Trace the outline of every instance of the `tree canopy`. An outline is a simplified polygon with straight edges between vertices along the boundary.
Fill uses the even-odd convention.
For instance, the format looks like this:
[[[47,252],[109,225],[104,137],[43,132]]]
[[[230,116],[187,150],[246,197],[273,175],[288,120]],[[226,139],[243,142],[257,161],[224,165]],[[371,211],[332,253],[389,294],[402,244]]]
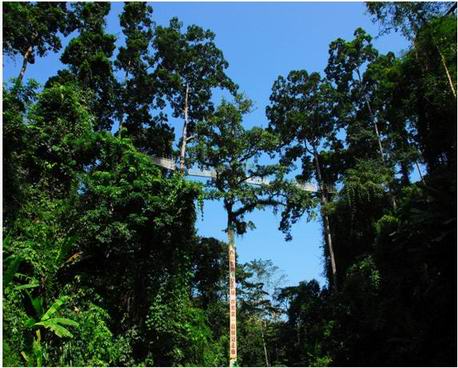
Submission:
[[[3,4],[3,55],[22,58],[20,74],[3,86],[3,366],[225,366],[355,366],[456,366],[456,13],[456,4],[435,2],[367,3],[367,11],[383,32],[400,31],[411,43],[400,55],[377,51],[371,35],[359,27],[349,40],[339,38],[329,43],[328,62],[323,72],[296,68],[274,79],[266,112],[267,126],[252,120],[253,101],[241,94],[229,71],[229,65],[213,31],[172,18],[167,26],[156,24],[152,4],[125,2],[119,17],[119,30],[106,30],[111,3],[79,3],[7,2]],[[259,210],[272,211],[288,241],[293,227],[304,227],[312,218],[321,221],[324,286],[311,279],[292,284],[272,261],[257,258],[244,263],[237,258],[235,240],[255,227],[250,215]],[[204,200],[219,201],[227,213],[226,240],[198,236],[196,218],[205,211]],[[52,70],[44,86],[26,77],[26,67],[52,52],[61,54],[62,70]],[[192,169],[212,173],[205,184],[191,179]],[[157,165],[158,157],[181,163],[179,171]],[[170,120],[182,121],[183,130],[175,133]]]

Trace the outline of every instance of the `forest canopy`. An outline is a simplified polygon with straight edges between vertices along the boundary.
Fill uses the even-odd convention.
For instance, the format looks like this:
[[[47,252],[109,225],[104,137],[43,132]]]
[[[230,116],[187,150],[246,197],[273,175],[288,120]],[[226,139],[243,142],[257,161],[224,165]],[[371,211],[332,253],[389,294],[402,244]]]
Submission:
[[[3,56],[20,60],[19,75],[3,83],[3,366],[225,366],[230,361],[230,323],[237,313],[237,366],[455,366],[457,362],[456,278],[457,38],[456,2],[379,2],[366,4],[367,14],[383,33],[399,31],[410,43],[401,55],[376,49],[373,35],[358,27],[349,39],[338,38],[330,43],[325,71],[297,69],[273,79],[265,112],[267,127],[248,126],[246,116],[254,105],[228,73],[229,64],[212,31],[195,24],[185,27],[177,17],[166,25],[157,25],[152,5],[142,2],[124,2],[119,19],[119,35],[107,31],[110,2],[3,2]],[[228,268],[238,237],[255,228],[249,214],[259,209],[281,213],[278,229],[290,240],[292,230],[315,218],[321,221],[325,286],[309,279],[292,286],[284,286],[284,275],[272,261],[259,259],[237,264],[232,275]],[[227,242],[197,235],[196,219],[201,213],[204,200],[221,201],[227,214]],[[56,52],[63,66],[41,85],[27,76],[29,66]],[[188,174],[193,168],[214,173],[205,183],[194,181]],[[237,305],[230,316],[228,288],[234,287],[236,282]],[[157,157],[173,160],[174,171],[158,165]],[[183,130],[175,131],[170,120],[179,119]],[[314,183],[316,189],[307,191],[302,183]]]

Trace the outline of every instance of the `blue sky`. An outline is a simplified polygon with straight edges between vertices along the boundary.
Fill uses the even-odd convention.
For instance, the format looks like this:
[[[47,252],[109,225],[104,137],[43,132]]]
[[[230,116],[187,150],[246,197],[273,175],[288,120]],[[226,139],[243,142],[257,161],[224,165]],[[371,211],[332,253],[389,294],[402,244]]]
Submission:
[[[246,119],[246,126],[267,126],[265,110],[274,80],[280,75],[286,75],[293,69],[322,72],[327,62],[329,43],[337,38],[351,39],[355,29],[361,27],[375,37],[378,32],[378,26],[373,24],[365,11],[364,3],[354,2],[320,3],[181,3],[152,2],[156,24],[166,25],[171,17],[176,16],[186,25],[195,24],[212,30],[216,35],[216,42],[230,64],[228,74],[255,103],[255,109]],[[277,230],[279,219],[270,210],[254,212],[249,218],[258,227],[237,240],[238,262],[246,262],[256,258],[269,259],[286,274],[289,284],[296,284],[300,281],[315,278],[323,285],[325,281],[323,274],[321,226],[318,221],[307,223],[305,218],[293,226],[293,240],[285,243],[283,234]],[[199,234],[225,240],[226,216],[221,204],[216,202],[205,202],[203,219],[199,217],[197,225]],[[42,84],[59,69],[64,67],[59,61],[59,54],[51,54],[42,59],[38,58],[35,64],[27,67],[26,78],[33,78]],[[389,34],[374,40],[374,45],[383,53],[392,51],[398,54],[408,46],[406,41],[398,34]],[[118,41],[122,44],[122,35],[119,25],[118,16],[122,9],[122,3],[113,3],[111,12],[107,20],[107,30],[118,36]],[[22,61],[4,58],[4,80],[17,76]],[[181,121],[172,121],[176,131],[180,131]]]

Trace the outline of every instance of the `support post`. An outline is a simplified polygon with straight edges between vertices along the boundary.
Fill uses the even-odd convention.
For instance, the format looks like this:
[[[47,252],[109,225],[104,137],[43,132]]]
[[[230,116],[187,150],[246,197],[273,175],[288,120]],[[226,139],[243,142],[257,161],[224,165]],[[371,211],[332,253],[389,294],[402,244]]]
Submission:
[[[237,359],[237,333],[236,310],[236,282],[235,275],[236,265],[235,246],[234,235],[234,231],[230,223],[227,230],[228,237],[228,241],[229,277],[229,325],[230,331],[229,338],[230,336],[229,357],[229,367],[234,367],[236,363]]]

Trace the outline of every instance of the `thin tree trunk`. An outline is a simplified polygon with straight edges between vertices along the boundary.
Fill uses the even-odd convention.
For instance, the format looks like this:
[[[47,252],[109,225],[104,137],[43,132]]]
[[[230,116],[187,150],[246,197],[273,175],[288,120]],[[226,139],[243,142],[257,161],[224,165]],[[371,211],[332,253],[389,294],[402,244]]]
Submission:
[[[377,122],[374,114],[368,99],[366,95],[365,94],[364,98],[373,122],[374,124],[374,128],[376,135],[378,143],[380,155],[383,163],[385,164],[385,157],[382,144],[381,145],[381,140],[380,136]],[[363,93],[363,88],[361,75],[358,69],[357,68],[357,73],[360,84],[360,92]]]
[[[425,183],[424,178],[421,172],[420,167],[418,163],[418,161],[415,157],[414,162],[421,180],[424,185]],[[416,149],[417,153],[419,158],[424,162],[424,160],[423,156],[421,152],[417,147]],[[408,139],[407,137],[407,143],[410,145],[415,145],[415,143],[410,141],[409,137]]]
[[[21,84],[26,70],[28,64],[28,60],[32,52],[32,46],[29,46],[25,53],[24,54],[23,59],[23,63],[17,79],[17,83],[20,84]]]
[[[231,220],[231,217],[228,210],[228,223],[227,227],[228,243],[229,274],[229,326],[230,330],[229,353],[229,367],[235,366],[237,359],[237,332],[236,309],[236,281],[235,277],[236,265],[235,242],[233,224]]]
[[[385,156],[383,148],[381,141],[380,135],[377,122],[374,114],[370,104],[367,98],[367,96],[365,96],[365,101],[374,124],[374,128],[376,135],[378,143],[379,150],[382,161],[384,164],[386,163],[385,158]]]
[[[271,366],[269,364],[268,358],[267,349],[265,341],[264,333],[262,325],[263,322],[261,318],[261,334],[263,346],[265,358],[266,366],[267,367]]]
[[[435,45],[437,50],[440,55],[442,64],[445,70],[446,74],[452,93],[455,98],[457,97],[456,90],[453,84],[453,82],[448,68],[446,64],[445,58],[443,54],[440,50],[437,44]]]
[[[400,162],[400,170],[402,177],[402,184],[405,186],[410,185],[409,173],[409,169],[407,164],[404,162]]]
[[[374,124],[374,129],[376,134],[379,150],[380,155],[384,166],[386,166],[386,163],[385,156],[381,140],[377,122],[376,118],[374,114],[367,96],[364,96],[366,104],[368,108],[371,117]],[[397,204],[393,194],[391,190],[388,185],[388,193],[393,209],[397,209]],[[359,71],[357,72],[360,83],[362,83],[362,80]]]
[[[324,224],[325,236],[325,240],[327,244],[331,262],[331,266],[334,288],[337,289],[337,274],[335,256],[334,252],[329,218],[324,209],[328,203],[325,192],[326,188],[322,177],[318,155],[317,151],[315,146],[313,146],[313,153],[316,167],[316,171],[318,182],[320,189],[320,193],[321,211],[323,219]]]
[[[185,166],[185,158],[187,139],[188,117],[188,101],[189,87],[187,83],[186,88],[185,96],[184,115],[184,122],[182,134],[182,139],[180,153],[180,170],[182,175],[184,174]]]
[[[446,64],[445,58],[438,45],[435,38],[433,33],[431,33],[431,35],[434,46],[438,52],[440,56],[442,65],[443,65],[448,81],[451,90],[454,97],[457,98],[456,91],[455,87],[448,68]],[[415,38],[414,41],[414,46],[417,57],[417,61],[418,59],[418,55],[416,49],[416,36],[418,35],[419,31],[418,27],[415,26],[414,29]],[[445,15],[447,16],[448,15],[452,13],[456,8],[456,2],[449,10]],[[422,19],[423,24],[427,23],[426,18],[425,20],[423,16]]]
[[[121,108],[121,112],[119,128],[119,137],[122,138],[122,131],[124,120],[124,110],[125,109]],[[125,81],[127,81],[128,76],[128,72],[126,69],[125,76]],[[129,66],[130,64],[130,60],[128,64]]]
[[[425,182],[422,174],[417,160],[415,160],[415,164],[421,180],[424,185],[425,183]]]

